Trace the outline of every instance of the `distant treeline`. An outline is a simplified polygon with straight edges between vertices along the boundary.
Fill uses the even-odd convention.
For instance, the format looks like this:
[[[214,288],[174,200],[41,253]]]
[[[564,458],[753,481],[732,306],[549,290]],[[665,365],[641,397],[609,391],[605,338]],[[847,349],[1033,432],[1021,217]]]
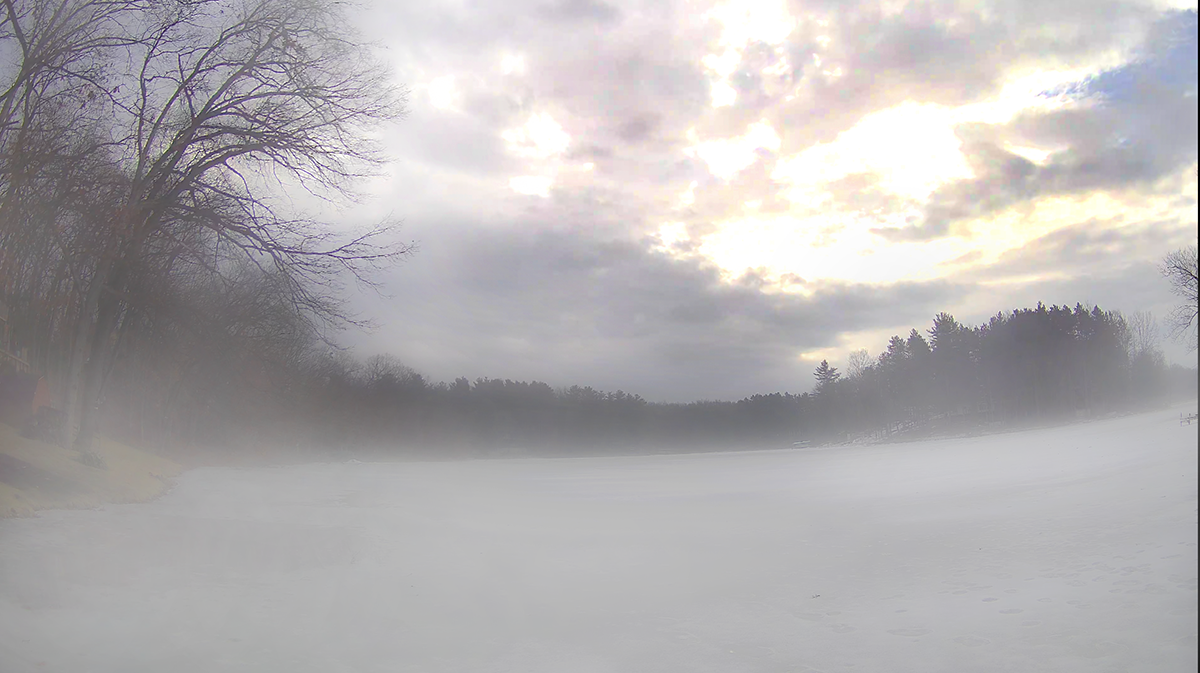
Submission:
[[[271,362],[211,341],[208,351],[195,341],[191,364],[170,385],[153,374],[154,363],[144,358],[124,360],[113,378],[109,430],[133,442],[165,441],[193,445],[273,444],[312,450],[365,450],[425,457],[575,454],[784,447],[806,440],[813,444],[984,431],[1064,419],[1093,418],[1196,394],[1196,370],[1165,366],[1150,317],[1140,313],[1128,320],[1119,313],[1077,305],[1073,308],[1041,305],[994,316],[985,324],[970,327],[941,312],[927,331],[892,337],[878,358],[854,352],[844,373],[823,362],[815,369],[813,393],[764,393],[736,401],[699,401],[685,404],[652,403],[633,393],[599,391],[589,387],[554,388],[545,383],[480,378],[434,383],[391,356],[377,356],[360,363],[343,352],[318,354],[314,349],[298,360]]]

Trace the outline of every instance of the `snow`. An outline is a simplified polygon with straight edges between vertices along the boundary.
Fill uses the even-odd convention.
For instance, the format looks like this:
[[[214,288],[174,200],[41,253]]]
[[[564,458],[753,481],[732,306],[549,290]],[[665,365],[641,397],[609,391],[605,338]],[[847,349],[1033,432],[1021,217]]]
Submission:
[[[1172,410],[1081,425],[979,438],[832,449],[617,458],[373,464],[319,464],[262,469],[203,469],[186,473],[176,489],[156,503],[45,513],[38,519],[0,521],[0,669],[7,671],[290,671],[518,671],[527,672],[754,671],[1055,671],[1193,671],[1197,663],[1197,432]]]

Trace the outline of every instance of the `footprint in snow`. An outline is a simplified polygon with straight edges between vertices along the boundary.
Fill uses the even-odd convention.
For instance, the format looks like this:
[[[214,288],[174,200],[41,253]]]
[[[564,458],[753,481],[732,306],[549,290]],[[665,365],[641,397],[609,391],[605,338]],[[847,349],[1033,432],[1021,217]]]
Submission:
[[[967,647],[977,647],[991,643],[990,639],[976,636],[967,635],[954,638],[954,642]]]
[[[900,629],[889,630],[888,633],[899,636],[908,637],[922,636],[930,633],[930,630],[918,628],[906,628]]]

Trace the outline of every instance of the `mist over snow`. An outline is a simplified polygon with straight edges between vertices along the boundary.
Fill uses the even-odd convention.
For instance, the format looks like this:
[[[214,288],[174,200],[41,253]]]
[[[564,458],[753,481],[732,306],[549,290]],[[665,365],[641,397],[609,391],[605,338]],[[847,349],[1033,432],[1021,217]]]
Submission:
[[[1197,0],[887,0],[6,0],[0,3],[0,673],[385,673],[834,673],[1162,673],[1197,670]]]
[[[1031,672],[1188,671],[1197,665],[1197,433],[1178,421],[1179,408],[1112,420],[1006,435],[869,447],[640,457],[376,464],[349,462],[271,468],[194,470],[157,503],[44,513],[39,519],[0,521],[0,659],[6,672],[65,671],[523,671],[527,672],[754,671]]]

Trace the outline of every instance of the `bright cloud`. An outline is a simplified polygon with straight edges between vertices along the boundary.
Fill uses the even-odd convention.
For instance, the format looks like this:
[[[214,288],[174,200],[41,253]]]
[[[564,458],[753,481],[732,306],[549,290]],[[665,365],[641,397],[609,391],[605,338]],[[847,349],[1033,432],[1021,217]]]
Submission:
[[[569,145],[571,138],[549,114],[542,113],[533,115],[523,126],[504,132],[502,136],[509,146],[510,150],[519,156],[534,158],[547,158],[562,154]]]
[[[555,176],[563,172],[567,175],[589,173],[596,167],[591,163],[569,165],[561,159],[571,141],[570,136],[552,116],[546,113],[533,114],[523,126],[506,131],[501,134],[511,152],[520,157],[532,160],[536,167],[532,169],[543,174],[512,177],[509,181],[509,188],[520,194],[549,198],[551,187],[555,184]]]
[[[871,173],[880,176],[880,187],[904,197],[923,201],[936,188],[952,180],[971,177],[972,173],[960,150],[961,141],[955,135],[950,111],[938,106],[908,103],[869,115],[831,142],[817,144],[796,155],[779,160],[772,175],[773,179],[794,186],[790,196],[794,201],[808,205],[819,203],[826,183],[858,173]]]
[[[699,252],[720,266],[732,279],[752,268],[763,268],[777,276],[792,272],[806,278],[878,283],[933,278],[940,272],[934,267],[940,260],[952,257],[961,246],[947,238],[915,249],[903,246],[884,247],[869,230],[872,225],[868,220],[851,216],[797,218],[789,215],[764,216],[753,214],[745,218],[727,223],[717,232],[703,237]],[[804,293],[806,288],[800,286],[791,289]]]
[[[450,109],[455,108],[459,97],[458,92],[456,88],[453,76],[445,76],[432,80],[427,87],[427,91],[430,102],[435,108],[442,109]]]
[[[722,107],[731,106],[736,102],[737,96],[736,90],[726,81],[717,81],[712,84],[711,89],[711,103],[713,107]]]
[[[796,21],[788,12],[786,2],[779,0],[755,0],[747,2],[732,2],[718,5],[705,14],[706,18],[720,23],[722,29],[719,45],[721,52],[704,56],[701,63],[712,73],[711,92],[711,104],[715,107],[729,106],[736,102],[736,90],[729,84],[729,78],[737,69],[747,46],[755,42],[771,45],[781,45],[795,28]]]
[[[554,182],[552,178],[541,176],[518,176],[510,179],[509,184],[510,188],[515,192],[526,195],[537,196],[544,198],[548,198],[550,194],[550,190]]]
[[[1017,114],[1027,111],[1048,111],[1070,104],[1078,104],[1066,96],[1047,96],[1046,92],[1066,84],[1082,81],[1120,62],[1111,58],[1094,64],[1089,68],[1066,70],[1049,70],[1020,73],[1009,78],[996,97],[952,109],[946,121],[952,124],[971,122],[991,124],[1002,124],[1010,122]]]
[[[1093,217],[1103,218],[1114,212],[1129,212],[1129,207],[1103,195],[1074,198],[1053,198],[996,213],[984,221],[970,223],[971,239],[951,238],[918,244],[890,244],[870,231],[881,226],[901,226],[921,216],[920,208],[934,191],[948,183],[975,177],[962,152],[957,126],[964,123],[1003,124],[1024,111],[1045,111],[1080,103],[1045,95],[1045,91],[1096,73],[1095,69],[1034,72],[1012,77],[995,98],[956,108],[910,102],[868,114],[829,143],[819,143],[776,162],[771,179],[784,186],[795,212],[768,215],[757,213],[757,202],[745,202],[743,214],[721,224],[703,239],[699,250],[735,278],[749,268],[765,268],[776,274],[795,273],[807,278],[867,282],[932,279],[946,274],[940,265],[971,252],[981,263],[1057,229]],[[766,122],[759,122],[740,137],[696,142],[689,151],[704,160],[713,174],[727,181],[753,163],[759,149],[778,150],[778,136]],[[900,199],[891,211],[879,208],[863,212],[843,204],[830,190],[830,183],[859,174],[870,175],[868,183]],[[1007,150],[1042,165],[1057,148],[1008,145]]]
[[[525,73],[526,67],[524,56],[515,54],[508,54],[503,57],[501,61],[501,72],[506,75],[514,74],[521,75]]]
[[[658,237],[661,243],[661,247],[669,251],[675,244],[689,240],[689,236],[686,229],[686,225],[679,222],[671,222],[662,225],[658,232]]]
[[[698,185],[698,182],[694,181],[689,184],[688,189],[679,196],[679,208],[686,208],[692,206],[695,202],[695,191]]]
[[[1012,153],[1025,158],[1036,164],[1040,165],[1044,164],[1050,155],[1053,154],[1053,150],[1044,149],[1010,144],[1006,144],[1005,149]]]
[[[762,216],[752,213],[724,224],[717,232],[704,236],[698,251],[719,265],[731,279],[752,268],[764,268],[777,277],[790,273],[813,279],[877,283],[928,280],[947,275],[945,264],[971,253],[976,264],[987,264],[1059,229],[1089,221],[1106,221],[1119,212],[1131,223],[1154,222],[1166,216],[1195,224],[1195,210],[1168,196],[1149,198],[1136,207],[1103,192],[1076,197],[1052,197],[1006,209],[976,222],[970,238],[950,237],[921,243],[885,244],[869,230],[878,224],[872,218],[839,213],[803,218],[786,215]],[[1034,277],[1009,279],[1005,282],[1031,282],[1070,272],[1059,268]],[[1195,193],[1194,166],[1193,178],[1185,189]],[[803,292],[802,286],[791,290]]]
[[[689,132],[689,139],[696,143],[684,151],[690,156],[698,157],[705,162],[710,172],[715,176],[727,181],[731,179],[738,173],[752,165],[758,158],[758,151],[762,149],[775,152],[781,148],[781,139],[768,121],[762,120],[749,126],[745,134],[737,137],[699,142],[694,132]]]
[[[972,172],[961,152],[961,142],[956,133],[956,126],[966,123],[1004,124],[1023,111],[1054,109],[1071,103],[1064,97],[1048,97],[1044,92],[1062,84],[1077,81],[1097,72],[1098,68],[1083,70],[1039,72],[1013,77],[995,98],[955,108],[910,102],[869,114],[831,142],[817,144],[797,154],[778,160],[773,179],[793,186],[791,197],[795,202],[810,205],[821,203],[824,184],[859,172],[879,175],[881,187],[897,195],[921,202],[934,190],[950,181],[972,177]],[[1040,164],[1054,148],[1015,147],[1011,150]],[[840,77],[840,70],[826,74]]]
[[[757,41],[769,44],[779,44],[785,41],[797,23],[788,10],[786,0],[751,0],[720,4],[707,12],[706,16],[719,22],[722,27],[721,46],[731,49],[740,49],[753,42]]]

